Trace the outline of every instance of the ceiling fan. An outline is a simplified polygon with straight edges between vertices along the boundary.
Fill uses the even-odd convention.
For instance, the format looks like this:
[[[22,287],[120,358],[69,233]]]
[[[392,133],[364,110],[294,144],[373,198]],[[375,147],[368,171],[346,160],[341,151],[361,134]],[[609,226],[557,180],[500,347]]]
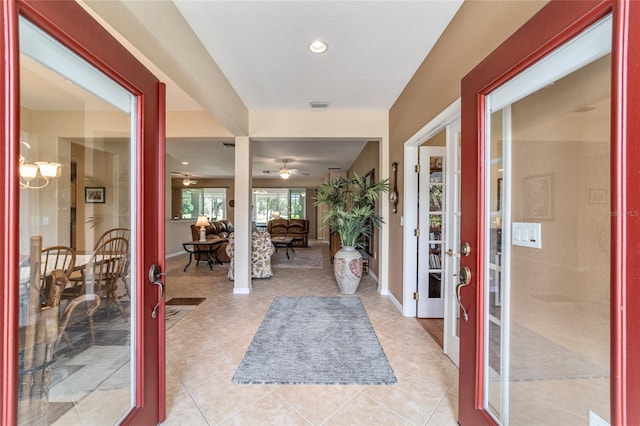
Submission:
[[[178,177],[183,176],[182,181],[183,186],[188,186],[197,184],[198,182],[197,180],[190,178],[188,174],[180,173],[176,172],[172,172],[172,175],[176,175]]]
[[[287,166],[288,160],[284,159],[286,160],[283,160],[283,165],[280,169],[276,171],[272,171],[268,170],[263,171],[264,174],[277,173],[279,174],[281,178],[286,180],[294,174],[299,175],[309,176],[309,173],[301,172],[297,169],[294,169]]]

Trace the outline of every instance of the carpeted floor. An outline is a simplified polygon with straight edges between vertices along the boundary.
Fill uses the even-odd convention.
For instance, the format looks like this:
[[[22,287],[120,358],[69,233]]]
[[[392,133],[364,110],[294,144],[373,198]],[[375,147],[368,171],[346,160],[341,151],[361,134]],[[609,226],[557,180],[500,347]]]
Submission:
[[[241,384],[396,384],[396,379],[366,313],[359,297],[283,297],[275,298],[231,382]]]

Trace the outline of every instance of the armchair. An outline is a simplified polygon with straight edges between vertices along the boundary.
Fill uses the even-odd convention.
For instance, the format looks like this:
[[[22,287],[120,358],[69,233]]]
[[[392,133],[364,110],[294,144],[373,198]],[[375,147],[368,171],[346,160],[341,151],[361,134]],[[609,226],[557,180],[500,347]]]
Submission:
[[[254,231],[252,234],[251,274],[252,278],[269,278],[272,276],[271,259],[275,249],[271,242],[271,235],[266,231]],[[228,278],[234,281],[234,233],[229,234],[229,240],[225,250],[230,259]]]

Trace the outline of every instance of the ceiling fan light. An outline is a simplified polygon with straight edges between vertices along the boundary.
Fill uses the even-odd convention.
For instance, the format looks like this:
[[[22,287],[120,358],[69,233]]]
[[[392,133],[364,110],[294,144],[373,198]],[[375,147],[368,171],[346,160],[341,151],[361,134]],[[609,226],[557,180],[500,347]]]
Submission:
[[[191,184],[191,180],[187,178],[186,178],[182,180],[183,185],[185,186],[189,186]]]
[[[281,170],[279,173],[281,178],[284,179],[288,179],[290,176],[291,175],[289,170]]]

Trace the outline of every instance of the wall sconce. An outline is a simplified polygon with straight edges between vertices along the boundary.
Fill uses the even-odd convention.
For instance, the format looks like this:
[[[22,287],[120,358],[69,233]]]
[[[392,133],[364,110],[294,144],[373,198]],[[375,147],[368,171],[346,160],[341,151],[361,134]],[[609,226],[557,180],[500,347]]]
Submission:
[[[206,230],[205,228],[210,225],[208,218],[204,215],[199,215],[196,222],[195,226],[200,228],[200,242],[206,242]]]
[[[35,162],[35,164],[25,163],[25,159],[24,156],[20,155],[19,160],[20,188],[39,189],[46,187],[52,178],[57,177],[61,164],[50,162]],[[31,184],[38,176],[38,172],[40,179],[44,180],[44,183],[37,185]]]

